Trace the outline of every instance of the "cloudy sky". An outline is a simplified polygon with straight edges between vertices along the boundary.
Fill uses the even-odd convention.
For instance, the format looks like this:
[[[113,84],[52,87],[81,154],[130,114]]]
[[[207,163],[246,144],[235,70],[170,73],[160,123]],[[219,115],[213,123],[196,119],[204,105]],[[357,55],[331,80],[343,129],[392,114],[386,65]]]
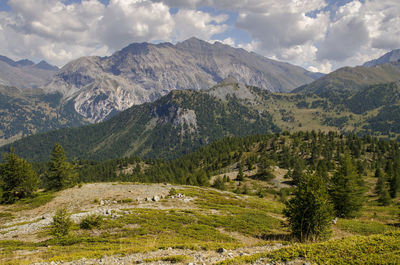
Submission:
[[[194,36],[210,42],[220,41],[230,45],[259,53],[267,57],[296,64],[313,71],[329,72],[345,65],[353,66],[378,57],[386,52],[400,47],[400,0],[395,0],[0,0],[0,53],[15,60],[25,58],[36,61],[44,59],[51,63],[61,66],[73,59],[88,55],[109,55],[115,51],[133,42],[151,42],[156,43],[168,41],[175,43]]]

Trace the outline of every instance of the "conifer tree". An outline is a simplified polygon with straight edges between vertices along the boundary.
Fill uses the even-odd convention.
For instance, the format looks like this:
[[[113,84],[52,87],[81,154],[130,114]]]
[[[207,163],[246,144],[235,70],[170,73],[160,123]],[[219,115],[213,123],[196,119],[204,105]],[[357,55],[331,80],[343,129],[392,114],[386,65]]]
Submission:
[[[292,234],[300,241],[315,241],[319,239],[324,239],[328,237],[330,233],[330,227],[333,217],[333,209],[328,192],[326,188],[325,182],[322,177],[315,175],[305,175],[298,184],[294,193],[294,197],[287,202],[284,213],[288,219],[289,224]]]
[[[37,190],[39,182],[39,178],[36,173],[32,168],[32,165],[22,158],[18,157],[11,149],[10,153],[4,155],[5,162],[0,167],[0,174],[2,194],[2,201],[6,203],[12,203],[19,199],[24,198],[33,194],[33,192]]]
[[[333,176],[331,182],[330,193],[334,206],[336,213],[339,217],[354,217],[361,208],[363,204],[364,200],[364,192],[365,194],[364,183],[362,177],[358,175],[357,171],[349,154],[346,152],[344,156],[341,160],[340,165],[338,169]]]
[[[64,150],[60,144],[56,143],[51,154],[48,169],[46,176],[46,185],[47,189],[61,190],[69,187],[73,187],[77,182],[77,178],[78,174],[76,172],[75,167],[71,163],[67,162],[67,159]]]

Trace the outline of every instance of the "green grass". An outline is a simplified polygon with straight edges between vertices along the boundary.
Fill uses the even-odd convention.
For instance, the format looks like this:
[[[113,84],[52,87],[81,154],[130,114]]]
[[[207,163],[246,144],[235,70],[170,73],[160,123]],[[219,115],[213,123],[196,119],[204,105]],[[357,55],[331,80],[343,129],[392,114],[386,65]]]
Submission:
[[[163,261],[173,263],[182,263],[191,261],[192,259],[191,257],[183,255],[175,255],[171,256],[163,257],[158,257],[146,259],[144,259],[144,262],[152,262]]]
[[[5,222],[8,221],[9,221],[15,218],[15,217],[12,213],[8,212],[0,212],[0,224]]]
[[[310,261],[315,264],[357,264],[361,265],[374,264],[378,265],[391,264],[400,264],[400,231],[383,234],[368,236],[356,236],[338,240],[334,240],[320,243],[306,244],[297,244],[268,253],[263,253],[247,256],[239,257],[221,262],[216,264],[222,265],[235,264],[249,264],[254,262],[261,258],[268,258],[270,262],[286,262],[300,258]]]
[[[48,192],[40,192],[36,194],[32,197],[25,198],[20,200],[14,204],[13,211],[31,210],[32,209],[37,208],[49,202],[55,197],[55,193],[50,191]]]
[[[381,234],[390,231],[398,230],[398,228],[393,226],[386,225],[381,223],[370,221],[361,220],[353,219],[339,219],[337,223],[337,225],[341,230],[355,234],[362,235],[366,235]]]

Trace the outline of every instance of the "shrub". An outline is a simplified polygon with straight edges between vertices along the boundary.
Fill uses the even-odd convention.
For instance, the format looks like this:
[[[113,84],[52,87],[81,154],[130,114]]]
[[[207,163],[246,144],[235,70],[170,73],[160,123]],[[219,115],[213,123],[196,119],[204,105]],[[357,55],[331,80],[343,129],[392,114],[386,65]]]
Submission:
[[[53,216],[53,221],[51,227],[51,234],[57,237],[62,237],[68,235],[69,232],[71,227],[72,223],[70,216],[66,208],[59,208],[60,209],[57,209],[54,218]]]
[[[169,196],[174,196],[178,193],[177,192],[175,188],[171,188],[169,191]]]
[[[289,224],[292,235],[302,242],[307,241],[315,241],[319,239],[326,239],[330,233],[330,225],[333,218],[332,214],[333,210],[328,193],[326,189],[324,181],[321,177],[314,175],[309,176],[305,175],[299,182],[292,198],[286,202],[286,208],[284,209],[284,213],[288,219]]]
[[[97,228],[101,226],[103,222],[103,217],[99,215],[93,214],[85,217],[80,223],[80,228],[83,229],[90,229]]]

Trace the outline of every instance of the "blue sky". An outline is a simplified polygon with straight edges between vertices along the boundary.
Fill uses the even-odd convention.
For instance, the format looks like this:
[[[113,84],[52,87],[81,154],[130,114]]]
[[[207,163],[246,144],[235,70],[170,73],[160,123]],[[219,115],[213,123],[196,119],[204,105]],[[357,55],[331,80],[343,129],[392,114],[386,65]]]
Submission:
[[[106,56],[133,42],[160,42],[167,41],[175,43],[194,36],[210,42],[219,41],[232,46],[256,52],[264,56],[298,65],[313,71],[329,72],[343,66],[354,66],[379,56],[393,49],[400,48],[400,1],[396,0],[264,0],[0,0],[0,54],[15,59],[26,58],[37,61],[43,59],[60,66],[80,56],[93,55]]]

